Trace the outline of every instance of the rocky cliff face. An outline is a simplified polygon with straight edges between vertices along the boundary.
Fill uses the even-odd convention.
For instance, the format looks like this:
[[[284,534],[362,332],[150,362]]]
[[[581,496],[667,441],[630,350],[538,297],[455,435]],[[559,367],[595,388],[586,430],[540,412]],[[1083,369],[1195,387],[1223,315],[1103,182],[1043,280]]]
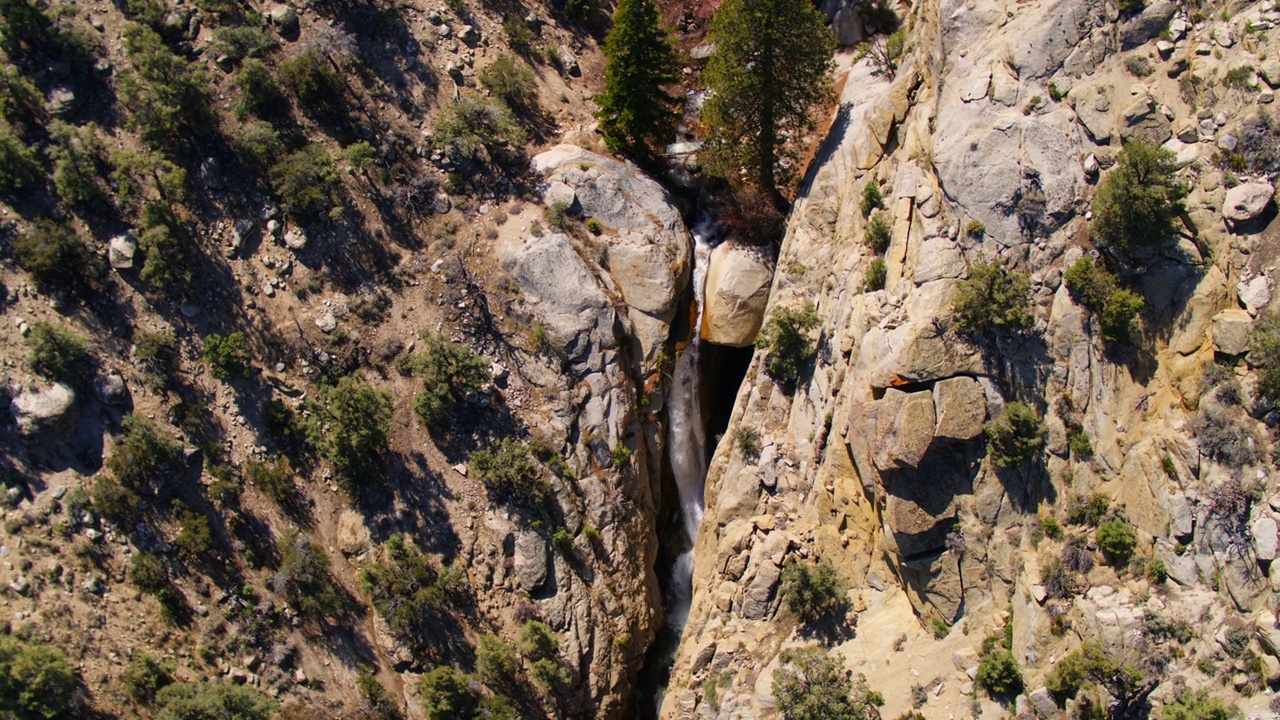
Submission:
[[[813,642],[782,605],[779,578],[787,563],[816,556],[830,562],[849,583],[855,631],[830,643],[885,696],[887,718],[911,708],[918,685],[929,717],[960,716],[981,702],[972,683],[982,638],[1012,618],[1013,651],[1026,677],[1031,710],[1045,717],[1060,711],[1043,689],[1045,672],[1083,639],[1098,637],[1121,656],[1162,658],[1152,699],[1157,706],[1187,686],[1217,686],[1219,673],[1245,694],[1280,675],[1266,641],[1224,669],[1196,665],[1196,657],[1221,652],[1212,636],[1196,641],[1175,661],[1150,629],[1151,617],[1270,627],[1270,567],[1275,545],[1270,464],[1259,451],[1229,462],[1210,452],[1206,415],[1230,416],[1231,431],[1269,448],[1271,411],[1255,392],[1256,372],[1245,360],[1249,328],[1268,307],[1275,260],[1271,164],[1220,159],[1270,136],[1275,42],[1266,36],[1279,16],[1271,3],[1235,5],[1220,20],[1157,1],[1124,18],[1109,3],[1078,0],[1009,3],[921,0],[907,18],[911,40],[896,73],[877,72],[868,61],[847,64],[839,110],[789,220],[769,301],[770,309],[814,303],[821,320],[814,356],[791,393],[766,376],[758,352],[708,472],[706,517],[696,548],[694,601],[662,717],[767,717],[781,648]],[[1121,279],[1146,298],[1134,346],[1119,353],[1103,344],[1095,320],[1071,299],[1062,278],[1068,264],[1098,251],[1089,243],[1089,201],[1123,143],[1133,138],[1166,145],[1191,189],[1182,238],[1128,259]],[[1137,528],[1139,556],[1163,560],[1172,582],[1156,585],[1137,571],[1100,566],[1083,575],[1077,597],[1055,597],[1041,585],[1041,566],[1062,555],[1063,541],[1042,538],[1045,516],[1069,526],[1066,541],[1093,542],[1091,529],[1069,523],[1073,504],[1096,493]],[[1036,329],[1025,337],[982,348],[959,336],[949,322],[954,293],[973,265],[994,259],[1030,275]],[[982,429],[1014,398],[1030,401],[1045,419],[1048,444],[1036,468],[996,470],[988,456]],[[862,278],[874,255],[862,240],[867,221],[859,206],[866,184],[879,184],[892,228],[884,290],[865,292]],[[1204,373],[1217,357],[1244,403],[1237,407]],[[760,433],[760,451],[744,454],[743,429]],[[1070,452],[1070,438],[1084,432],[1092,453]]]

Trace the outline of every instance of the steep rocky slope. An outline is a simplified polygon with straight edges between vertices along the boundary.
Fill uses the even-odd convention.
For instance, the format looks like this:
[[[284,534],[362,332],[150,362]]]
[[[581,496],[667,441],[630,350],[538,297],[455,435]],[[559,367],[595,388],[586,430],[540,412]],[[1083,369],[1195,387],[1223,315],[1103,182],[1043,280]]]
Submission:
[[[1070,0],[1020,3],[921,1],[908,14],[909,46],[895,73],[848,57],[840,108],[788,221],[769,309],[816,305],[816,351],[793,391],[770,379],[757,352],[707,476],[707,511],[695,554],[695,596],[662,717],[762,718],[773,705],[772,679],[782,648],[814,642],[780,598],[780,577],[787,564],[814,557],[830,562],[849,584],[851,632],[824,639],[885,695],[887,718],[919,706],[926,717],[954,717],[994,707],[972,681],[983,639],[1011,622],[1013,653],[1028,683],[1016,707],[1051,717],[1061,711],[1044,688],[1045,673],[1084,639],[1100,638],[1113,655],[1142,666],[1155,706],[1201,686],[1267,712],[1263,686],[1280,678],[1269,575],[1276,544],[1271,461],[1273,411],[1257,390],[1258,370],[1244,361],[1253,318],[1268,312],[1275,257],[1274,162],[1254,155],[1232,161],[1230,153],[1274,146],[1275,9],[1270,2],[1190,9],[1159,1],[1123,18],[1110,3]],[[1134,344],[1120,350],[1103,344],[1095,319],[1073,301],[1062,279],[1067,265],[1098,252],[1089,241],[1090,201],[1122,144],[1131,138],[1166,145],[1190,188],[1182,238],[1123,259],[1121,278],[1146,298]],[[984,346],[958,334],[950,319],[953,295],[971,267],[993,258],[1030,275],[1035,331]],[[1100,564],[1078,577],[1075,594],[1046,591],[1040,571],[1069,545],[1094,551],[1092,527],[1079,522],[1082,503],[1094,495],[1137,528],[1139,560],[1123,568]],[[995,468],[982,431],[1014,399],[1028,402],[1046,419],[1046,451],[1033,467]],[[884,290],[866,291],[862,280],[876,253],[861,241],[868,223],[861,206],[866,184],[880,185],[892,231]],[[1257,450],[1220,463],[1212,448],[1210,417]],[[1178,620],[1198,629],[1185,648],[1158,629]],[[1147,559],[1161,558],[1171,579],[1165,584],[1145,577]],[[1249,628],[1249,649],[1225,647],[1229,628]],[[1045,517],[1066,528],[1065,538],[1044,537]],[[1070,439],[1084,433],[1092,452],[1072,451]]]

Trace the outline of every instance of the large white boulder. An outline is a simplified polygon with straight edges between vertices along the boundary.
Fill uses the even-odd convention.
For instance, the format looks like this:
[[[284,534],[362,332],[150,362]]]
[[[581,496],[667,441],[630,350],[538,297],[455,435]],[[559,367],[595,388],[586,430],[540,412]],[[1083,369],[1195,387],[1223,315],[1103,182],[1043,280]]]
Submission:
[[[774,263],[767,253],[760,249],[725,241],[712,251],[706,277],[705,299],[706,307],[703,313],[702,337],[709,342],[735,347],[745,347],[752,344],[762,324],[774,271]]]

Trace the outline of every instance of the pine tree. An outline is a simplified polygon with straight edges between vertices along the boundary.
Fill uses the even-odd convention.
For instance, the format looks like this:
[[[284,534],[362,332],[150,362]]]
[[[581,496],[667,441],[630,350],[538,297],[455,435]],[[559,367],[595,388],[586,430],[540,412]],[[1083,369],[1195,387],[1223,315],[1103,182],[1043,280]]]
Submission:
[[[779,180],[785,178],[784,162],[789,156],[788,141],[813,128],[814,107],[831,101],[834,94],[830,77],[835,40],[811,0],[725,0],[713,19],[708,38],[716,49],[701,77],[710,93],[703,109],[712,168],[731,178],[744,166],[752,173],[754,182],[782,208],[786,204],[778,189]]]
[[[607,36],[604,49],[607,61],[604,92],[598,96],[600,127],[609,151],[628,155],[642,162],[653,159],[655,148],[672,135],[678,116],[676,109],[677,99],[662,88],[677,81],[675,54],[664,30],[660,27],[657,7],[653,0],[620,0],[614,16],[614,25]]]

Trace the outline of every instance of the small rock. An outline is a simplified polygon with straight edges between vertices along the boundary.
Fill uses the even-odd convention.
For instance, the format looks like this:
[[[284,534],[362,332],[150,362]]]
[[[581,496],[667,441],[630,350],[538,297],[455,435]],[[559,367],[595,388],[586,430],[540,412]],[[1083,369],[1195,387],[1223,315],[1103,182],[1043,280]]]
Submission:
[[[1237,308],[1228,308],[1215,315],[1212,321],[1211,332],[1214,348],[1218,352],[1228,355],[1240,355],[1248,350],[1249,334],[1252,327],[1252,318],[1247,311]]]
[[[1233,34],[1229,25],[1224,23],[1216,26],[1212,33],[1212,38],[1214,42],[1223,48],[1230,48],[1235,44],[1235,40]]]
[[[180,307],[180,312],[184,317],[193,318],[199,314],[199,309],[197,306],[190,304],[185,304]]]
[[[1234,135],[1228,134],[1224,134],[1217,140],[1217,147],[1222,150],[1228,152],[1234,151],[1236,149],[1238,142]]]
[[[452,466],[452,468],[455,472],[464,477],[468,476],[468,468],[466,464],[459,463]]]
[[[1240,302],[1244,304],[1249,314],[1256,317],[1258,313],[1270,303],[1271,297],[1269,278],[1265,275],[1259,275],[1247,281],[1243,279],[1237,284],[1237,292]]]
[[[1083,170],[1088,177],[1095,178],[1100,174],[1100,166],[1096,155],[1091,153],[1085,160],[1083,164]]]
[[[296,37],[299,31],[299,21],[298,14],[291,7],[280,5],[272,8],[267,12],[267,16],[280,34],[288,39]]]
[[[55,500],[60,500],[66,495],[67,491],[66,486],[60,485],[51,490],[51,497]]]
[[[95,391],[99,399],[105,404],[112,406],[119,406],[124,404],[128,398],[126,384],[121,374],[115,371],[111,371],[100,378],[95,382]]]
[[[326,312],[314,320],[314,324],[324,333],[331,333],[336,329],[337,321],[335,315],[331,312]]]
[[[9,584],[9,588],[19,595],[25,596],[31,588],[30,583],[23,577],[19,577]]]
[[[308,243],[308,237],[304,230],[300,228],[294,228],[284,235],[284,243],[290,250],[297,251],[306,248]]]
[[[1267,182],[1252,182],[1242,184],[1228,190],[1223,201],[1222,213],[1225,219],[1230,223],[1234,224],[1252,221],[1262,214],[1271,203],[1274,195],[1274,188]]]
[[[120,270],[133,268],[135,255],[137,250],[137,244],[131,234],[123,234],[112,238],[109,242],[108,249],[108,258],[112,267]]]
[[[544,193],[544,203],[547,207],[552,208],[558,206],[567,210],[573,207],[576,201],[576,194],[573,188],[562,182],[552,182]]]
[[[64,119],[70,117],[75,111],[78,105],[78,98],[71,89],[64,87],[58,87],[51,91],[45,104],[46,111],[55,117]]]
[[[1255,551],[1258,561],[1270,561],[1276,559],[1277,549],[1277,522],[1269,516],[1262,516],[1253,523],[1252,530]]]

